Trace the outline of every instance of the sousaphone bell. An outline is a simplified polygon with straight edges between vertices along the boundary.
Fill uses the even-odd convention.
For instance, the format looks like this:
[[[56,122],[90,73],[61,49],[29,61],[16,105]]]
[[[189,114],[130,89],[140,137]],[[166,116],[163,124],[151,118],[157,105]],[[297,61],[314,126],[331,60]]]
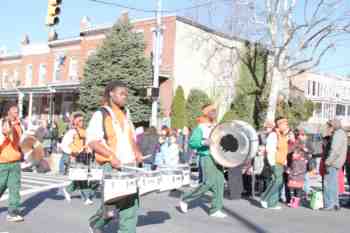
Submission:
[[[224,167],[228,168],[232,168],[238,166],[251,159],[254,158],[258,150],[258,136],[255,129],[249,124],[243,121],[236,120],[231,122],[227,122],[217,125],[212,131],[209,137],[211,142],[210,147],[210,151],[216,163]]]

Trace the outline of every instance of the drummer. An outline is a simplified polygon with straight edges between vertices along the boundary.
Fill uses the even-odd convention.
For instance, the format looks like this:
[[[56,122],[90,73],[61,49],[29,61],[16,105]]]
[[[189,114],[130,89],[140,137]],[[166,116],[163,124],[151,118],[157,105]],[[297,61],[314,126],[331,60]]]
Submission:
[[[0,198],[5,193],[6,189],[9,189],[9,204],[8,211],[7,220],[11,222],[19,222],[24,220],[20,213],[20,202],[21,170],[20,166],[21,154],[19,145],[22,131],[19,119],[18,107],[14,104],[10,104],[6,107],[7,115],[5,118],[1,120],[0,129],[2,133],[0,135]]]
[[[192,191],[184,194],[180,203],[180,208],[182,212],[186,213],[188,210],[188,202],[199,198],[203,196],[206,192],[211,191],[213,195],[211,203],[211,208],[209,211],[210,216],[220,218],[226,217],[226,214],[222,212],[223,205],[224,187],[224,176],[223,171],[214,161],[210,153],[209,148],[210,142],[209,137],[210,133],[214,127],[215,122],[217,115],[216,108],[212,105],[207,105],[202,108],[203,117],[202,115],[201,120],[196,128],[194,129],[189,141],[189,145],[192,149],[196,149],[198,154],[200,157],[200,162],[202,167],[203,175],[203,181],[199,187]]]
[[[105,172],[110,172],[114,169],[118,169],[123,165],[134,165],[143,161],[143,156],[136,145],[133,125],[127,113],[126,105],[128,97],[128,90],[125,84],[120,81],[116,80],[111,82],[105,87],[104,98],[104,103],[101,109],[93,114],[87,130],[87,140],[88,144],[95,152],[95,159],[103,168]],[[114,204],[116,210],[119,211],[119,233],[136,233],[137,212],[139,200],[137,194],[126,197]],[[115,211],[106,213],[104,206],[103,202],[100,208],[90,219],[89,224],[92,233],[102,232],[102,228],[116,215]]]
[[[66,166],[68,166],[72,160],[76,160],[78,156],[82,156],[82,153],[88,153],[88,148],[85,144],[85,138],[84,119],[82,113],[74,113],[72,117],[72,129],[68,130],[64,136],[61,145],[64,154],[63,154]],[[70,202],[71,200],[71,193],[80,190],[85,205],[89,205],[93,204],[92,199],[93,193],[89,186],[88,181],[73,181],[70,185],[63,189],[63,192],[67,201]]]

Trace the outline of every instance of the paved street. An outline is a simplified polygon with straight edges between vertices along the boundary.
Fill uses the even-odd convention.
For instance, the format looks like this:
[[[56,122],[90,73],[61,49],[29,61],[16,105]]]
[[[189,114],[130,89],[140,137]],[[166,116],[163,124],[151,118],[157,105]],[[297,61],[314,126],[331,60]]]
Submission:
[[[307,232],[330,233],[342,233],[348,232],[350,210],[345,208],[340,212],[326,213],[318,211],[313,211],[307,208],[289,209],[285,207],[280,211],[265,210],[257,207],[255,202],[247,200],[233,201],[225,200],[225,210],[230,216],[225,219],[214,219],[207,216],[207,204],[198,201],[191,204],[189,213],[185,214],[180,213],[176,207],[180,192],[173,192],[171,193],[151,194],[142,198],[142,205],[139,215],[138,232],[147,233],[211,233],[215,232],[220,233],[231,233],[235,232],[244,233],[248,232],[265,233],[302,233]],[[25,222],[17,224],[5,222],[6,210],[5,203],[0,201],[0,232],[17,233],[88,233],[87,220],[97,207],[98,199],[94,206],[84,206],[81,200],[77,197],[73,199],[71,204],[67,203],[58,189],[40,193],[27,197],[23,198],[23,211],[25,214]],[[109,227],[105,232],[116,232],[113,228]]]
[[[58,175],[42,174],[30,172],[22,172],[21,175],[21,192],[20,192],[22,197],[25,196],[39,192],[47,191],[54,188],[59,188],[68,185],[70,182],[67,177],[62,176]],[[1,201],[8,199],[8,190],[7,190],[0,200]]]

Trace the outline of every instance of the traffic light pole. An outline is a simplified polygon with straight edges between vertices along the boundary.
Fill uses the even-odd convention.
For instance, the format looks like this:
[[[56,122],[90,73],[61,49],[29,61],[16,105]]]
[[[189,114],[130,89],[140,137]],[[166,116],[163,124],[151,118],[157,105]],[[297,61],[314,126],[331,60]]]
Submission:
[[[156,30],[155,28],[156,37],[155,50],[154,48],[155,53],[153,56],[153,76],[153,88],[159,89],[159,83],[160,63],[160,56],[161,50],[160,52],[161,38],[162,29],[161,14],[162,2],[161,0],[157,0],[156,24]],[[159,98],[158,96],[156,97],[152,97],[152,107],[151,126],[157,127],[158,125],[158,104]]]

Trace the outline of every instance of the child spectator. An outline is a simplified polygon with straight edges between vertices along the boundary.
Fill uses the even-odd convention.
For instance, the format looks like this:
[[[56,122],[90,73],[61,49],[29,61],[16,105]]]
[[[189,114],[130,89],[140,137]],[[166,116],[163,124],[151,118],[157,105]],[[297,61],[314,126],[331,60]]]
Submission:
[[[287,205],[291,207],[291,208],[295,208],[299,207],[300,202],[304,185],[304,177],[307,170],[306,163],[307,165],[307,161],[305,157],[305,151],[301,148],[297,147],[299,148],[295,148],[294,153],[293,151],[291,163],[287,170],[288,178],[288,187],[290,191],[291,195],[291,199],[289,204]]]

